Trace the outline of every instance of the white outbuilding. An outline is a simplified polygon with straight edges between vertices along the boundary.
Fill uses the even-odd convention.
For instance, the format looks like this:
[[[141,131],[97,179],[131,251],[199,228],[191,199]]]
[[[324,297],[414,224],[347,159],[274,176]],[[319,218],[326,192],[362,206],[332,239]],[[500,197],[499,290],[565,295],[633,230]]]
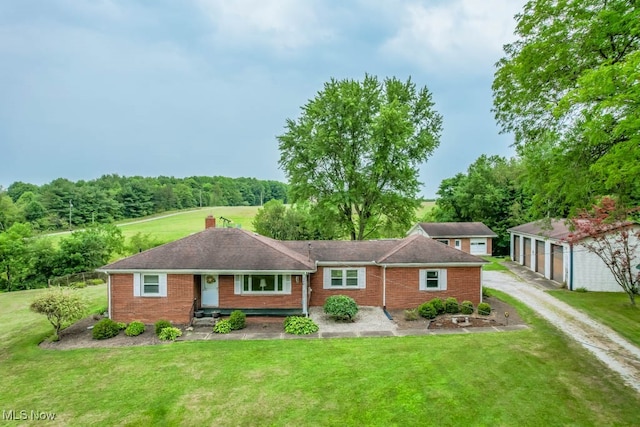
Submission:
[[[532,222],[508,229],[510,236],[510,253],[512,260],[542,275],[546,278],[565,285],[570,290],[584,288],[590,291],[623,292],[622,286],[618,285],[612,273],[601,259],[595,254],[589,251],[582,243],[588,241],[588,237],[573,243],[569,239],[572,233],[569,227],[569,222],[565,219]],[[640,253],[634,253],[633,269],[640,263]],[[619,233],[620,229],[612,229],[610,233],[613,239],[614,233]],[[637,224],[632,227],[635,232],[639,228]]]

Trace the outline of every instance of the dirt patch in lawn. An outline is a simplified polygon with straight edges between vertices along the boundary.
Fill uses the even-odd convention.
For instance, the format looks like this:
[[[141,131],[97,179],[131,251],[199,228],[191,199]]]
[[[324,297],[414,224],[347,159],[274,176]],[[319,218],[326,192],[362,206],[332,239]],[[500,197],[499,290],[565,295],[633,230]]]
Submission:
[[[416,320],[410,321],[405,319],[404,310],[389,310],[398,328],[403,330],[410,329],[423,329],[428,327],[430,329],[450,329],[515,325],[520,325],[525,324],[516,311],[510,304],[493,297],[485,297],[483,302],[487,302],[493,310],[489,316],[480,316],[475,313],[471,315],[467,316],[459,314],[453,315],[447,314],[438,316],[437,318],[430,321],[421,317]],[[463,319],[454,324],[453,317],[460,319],[462,315]],[[468,322],[464,322],[464,318],[468,318]],[[508,318],[504,315],[508,312]]]

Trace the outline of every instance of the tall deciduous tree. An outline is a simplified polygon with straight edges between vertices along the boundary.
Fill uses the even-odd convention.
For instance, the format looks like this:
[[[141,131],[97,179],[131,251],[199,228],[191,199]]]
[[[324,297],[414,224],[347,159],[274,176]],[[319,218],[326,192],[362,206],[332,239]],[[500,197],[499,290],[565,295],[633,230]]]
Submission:
[[[331,79],[318,94],[303,107],[301,115],[297,120],[287,119],[285,133],[278,137],[281,154],[280,163],[290,182],[290,194],[293,202],[313,202],[323,221],[336,225],[353,240],[361,240],[375,235],[376,231],[390,222],[408,227],[414,219],[415,210],[419,202],[416,198],[419,189],[418,166],[424,163],[438,145],[443,120],[435,110],[431,95],[426,87],[418,89],[409,78],[405,83],[393,77],[379,81],[377,77],[366,75],[363,81]]]
[[[516,41],[505,46],[505,57],[500,60],[493,85],[495,116],[503,131],[514,133],[519,154],[525,159],[530,183],[539,197],[534,200],[540,212],[556,210],[560,216],[577,207],[587,207],[600,196],[615,193],[624,204],[637,204],[640,198],[640,116],[640,86],[638,82],[638,70],[640,66],[640,8],[636,0],[532,0],[527,3],[522,13],[517,16]]]
[[[573,243],[578,243],[601,259],[612,274],[615,280],[622,288],[629,297],[631,305],[635,307],[635,296],[640,294],[640,246],[640,230],[637,229],[637,225],[627,219],[630,212],[626,210],[621,210],[613,199],[606,197],[590,211],[583,211],[571,221],[574,231],[568,240]]]

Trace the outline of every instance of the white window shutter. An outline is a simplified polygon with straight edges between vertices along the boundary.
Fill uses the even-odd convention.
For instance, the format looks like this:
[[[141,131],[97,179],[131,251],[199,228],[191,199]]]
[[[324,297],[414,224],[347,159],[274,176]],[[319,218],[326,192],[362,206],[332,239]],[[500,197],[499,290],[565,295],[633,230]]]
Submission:
[[[283,275],[283,292],[289,294],[291,294],[291,275]]]
[[[166,297],[167,295],[167,274],[159,274],[159,296],[162,297]]]
[[[331,287],[331,268],[325,267],[323,270],[323,289],[330,289]]]
[[[419,290],[426,290],[426,270],[419,270]]]
[[[133,276],[133,293],[134,297],[138,297],[141,296],[141,274],[139,273],[134,273]]]
[[[441,269],[439,272],[439,281],[440,289],[442,290],[446,290],[447,288],[447,269]]]
[[[235,275],[234,278],[234,292],[237,296],[238,295],[242,294],[242,275]]]
[[[360,267],[362,268],[358,268],[358,288],[362,289],[366,288],[366,267]]]

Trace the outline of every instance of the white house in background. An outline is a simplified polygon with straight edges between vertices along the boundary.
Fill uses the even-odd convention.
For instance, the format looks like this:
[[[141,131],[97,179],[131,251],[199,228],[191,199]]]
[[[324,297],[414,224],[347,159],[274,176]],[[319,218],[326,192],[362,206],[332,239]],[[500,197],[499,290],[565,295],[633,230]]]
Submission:
[[[507,230],[510,234],[510,252],[512,260],[542,275],[546,278],[566,285],[569,290],[583,288],[592,291],[623,292],[622,287],[617,284],[613,275],[601,259],[595,254],[588,251],[580,242],[571,244],[567,241],[571,233],[566,219],[560,219],[549,222],[543,221],[530,222]],[[640,260],[640,254],[636,254],[637,262],[633,263],[634,267]],[[633,229],[638,230],[638,225],[634,225]],[[616,229],[610,232],[615,233]]]
[[[491,229],[481,222],[421,222],[413,226],[407,233],[407,235],[418,234],[431,238],[454,248],[473,255],[480,256],[490,256],[492,253],[492,239],[498,236]]]

